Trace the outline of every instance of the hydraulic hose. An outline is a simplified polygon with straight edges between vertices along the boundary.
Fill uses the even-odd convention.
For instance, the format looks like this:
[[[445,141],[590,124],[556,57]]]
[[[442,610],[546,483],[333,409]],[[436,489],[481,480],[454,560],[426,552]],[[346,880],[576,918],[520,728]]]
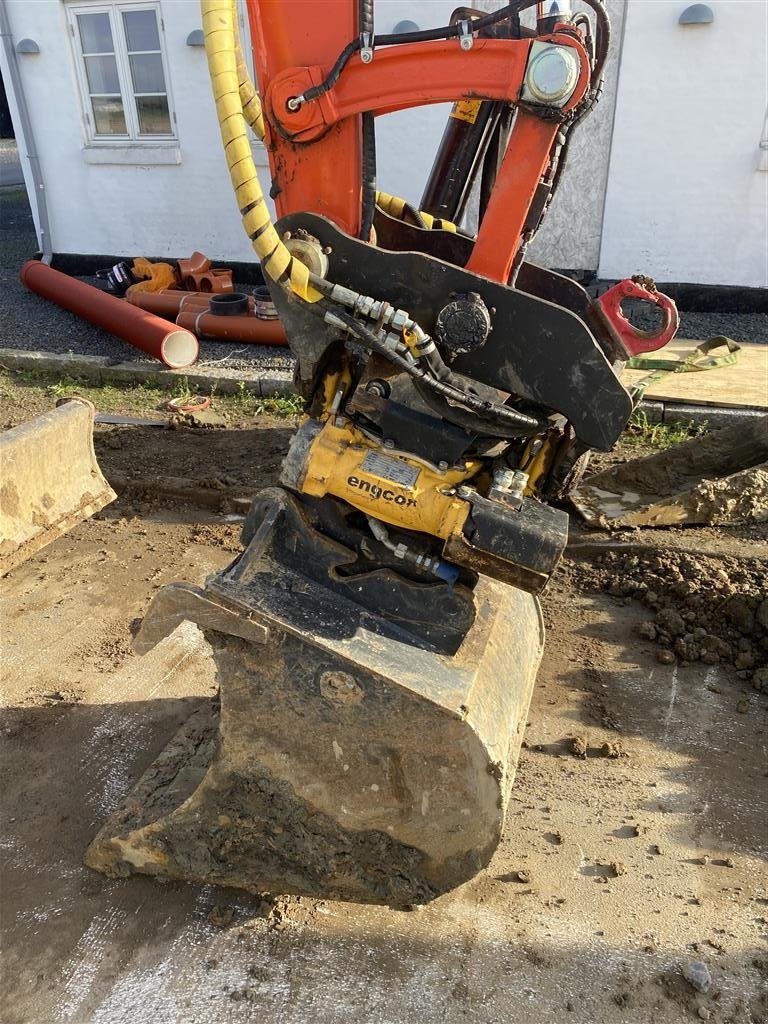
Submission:
[[[235,52],[240,96],[245,119],[260,141],[264,141],[266,133],[261,102],[256,87],[250,77],[241,44],[238,23],[239,18],[237,9],[236,0],[232,0],[233,14],[233,27],[235,38]]]
[[[505,406],[473,396],[454,384],[440,380],[416,364],[405,358],[388,346],[371,330],[340,307],[332,307],[333,315],[340,321],[367,347],[383,357],[420,382],[430,390],[444,398],[457,403],[487,419],[497,419],[507,427],[515,428],[516,436],[527,436],[540,432],[544,424],[540,420]],[[448,379],[454,377],[446,367]]]
[[[240,92],[237,52],[237,33],[232,0],[202,0],[201,5],[206,53],[222,140],[232,183],[245,228],[264,272],[271,280],[309,302],[317,301],[323,296],[309,284],[309,270],[291,255],[272,223],[253,159]]]
[[[400,45],[420,42],[441,40],[459,37],[464,30],[460,21],[455,24],[411,33],[377,35],[372,37],[372,46]],[[610,23],[602,0],[583,0],[595,13],[598,28],[597,39],[597,55],[592,76],[593,92],[601,76],[607,56],[610,37]],[[314,100],[334,87],[350,57],[362,49],[362,42],[360,36],[345,46],[325,80],[309,89],[299,98],[302,103]],[[473,20],[470,28],[473,33],[480,31],[536,5],[537,0],[514,0],[498,10]]]
[[[445,581],[451,587],[459,580],[460,572],[458,567],[439,558],[423,554],[413,549],[404,542],[396,542],[391,539],[388,529],[382,522],[371,516],[366,516],[371,532],[376,540],[399,559],[420,571],[429,573]]]
[[[375,117],[372,112],[363,112],[362,117],[362,202],[360,237],[363,241],[369,241],[373,224],[376,202],[376,175],[377,171],[376,156]]]
[[[367,111],[362,114],[362,204],[360,238],[365,241],[369,241],[373,224],[376,202],[376,151],[375,118],[373,112]],[[374,21],[374,13],[373,0],[358,0],[358,27],[361,38],[370,39],[373,33]]]
[[[376,203],[385,213],[418,227],[428,229],[441,229],[454,233],[458,231],[456,224],[448,220],[435,217],[425,211],[417,209],[402,198],[379,191],[376,194]]]

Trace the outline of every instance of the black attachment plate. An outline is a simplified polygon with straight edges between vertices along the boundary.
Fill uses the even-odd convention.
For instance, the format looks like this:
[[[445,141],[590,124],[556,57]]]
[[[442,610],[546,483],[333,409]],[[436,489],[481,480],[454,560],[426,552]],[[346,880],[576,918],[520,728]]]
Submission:
[[[575,313],[552,303],[486,279],[422,253],[384,251],[347,235],[326,219],[315,214],[296,213],[278,221],[278,232],[305,230],[330,249],[329,279],[407,310],[430,333],[434,332],[435,317],[451,293],[478,292],[488,308],[494,308],[493,328],[484,346],[476,352],[459,356],[451,366],[454,371],[562,414],[572,423],[578,439],[590,447],[608,451],[619,437],[632,411],[632,401],[587,326]],[[305,304],[275,290],[275,302],[300,365],[301,379],[310,380],[319,355],[339,335],[337,330],[326,326]]]
[[[471,257],[475,241],[466,235],[439,229],[424,229],[397,219],[377,208],[374,224],[377,234],[377,245],[381,248],[399,252],[420,252],[464,268]],[[556,304],[572,311],[589,323],[591,300],[586,290],[577,282],[564,275],[524,260],[520,266],[515,284],[516,289]],[[597,338],[605,343],[610,351],[611,344],[609,339]]]

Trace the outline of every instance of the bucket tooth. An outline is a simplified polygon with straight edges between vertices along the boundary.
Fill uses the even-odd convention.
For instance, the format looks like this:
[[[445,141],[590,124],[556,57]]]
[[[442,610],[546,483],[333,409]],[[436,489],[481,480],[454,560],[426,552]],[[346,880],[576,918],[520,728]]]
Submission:
[[[539,605],[530,594],[482,578],[475,590],[476,616],[458,652],[449,656],[301,571],[306,552],[289,564],[284,552],[297,549],[290,538],[312,535],[308,525],[293,533],[300,511],[294,498],[275,488],[257,498],[262,521],[241,557],[200,589],[178,584],[157,594],[136,641],[144,651],[183,619],[197,622],[213,649],[220,687],[220,717],[216,703],[191,717],[89,846],[85,862],[106,874],[123,875],[136,872],[262,891],[302,894],[399,906],[428,901],[471,878],[486,865],[498,844],[544,638]],[[386,571],[394,585],[431,589]]]

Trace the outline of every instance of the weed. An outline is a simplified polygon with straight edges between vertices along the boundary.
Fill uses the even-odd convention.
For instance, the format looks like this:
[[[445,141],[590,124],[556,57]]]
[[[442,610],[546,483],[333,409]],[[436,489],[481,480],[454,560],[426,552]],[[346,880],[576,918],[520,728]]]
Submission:
[[[624,435],[624,441],[631,445],[646,445],[663,450],[707,432],[707,423],[697,424],[692,421],[683,421],[667,424],[650,422],[644,410],[637,410],[632,414]]]
[[[297,395],[274,395],[269,397],[257,399],[256,414],[268,413],[275,416],[282,417],[291,417],[300,415],[303,409],[303,403],[301,398]]]
[[[189,381],[187,375],[183,375],[178,378],[171,391],[171,398],[187,399],[193,396],[189,386]]]

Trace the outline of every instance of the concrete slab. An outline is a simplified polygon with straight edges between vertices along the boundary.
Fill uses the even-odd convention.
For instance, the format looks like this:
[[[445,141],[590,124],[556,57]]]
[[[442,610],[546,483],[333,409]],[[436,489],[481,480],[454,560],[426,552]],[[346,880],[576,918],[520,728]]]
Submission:
[[[18,148],[14,139],[1,139],[0,144],[0,187],[24,185],[23,173],[18,153]]]
[[[10,162],[6,162],[0,161],[0,187],[6,187],[24,185],[24,179],[21,165],[18,161]]]
[[[194,390],[207,391],[214,387],[218,393],[237,394],[244,389],[261,397],[294,394],[291,374],[279,371],[218,369],[214,368],[173,370],[158,362],[116,362],[107,357],[69,353],[65,354],[1,348],[0,353],[0,364],[10,369],[30,370],[41,373],[66,374],[90,380],[126,383],[150,383],[156,387],[176,388],[181,378]]]

